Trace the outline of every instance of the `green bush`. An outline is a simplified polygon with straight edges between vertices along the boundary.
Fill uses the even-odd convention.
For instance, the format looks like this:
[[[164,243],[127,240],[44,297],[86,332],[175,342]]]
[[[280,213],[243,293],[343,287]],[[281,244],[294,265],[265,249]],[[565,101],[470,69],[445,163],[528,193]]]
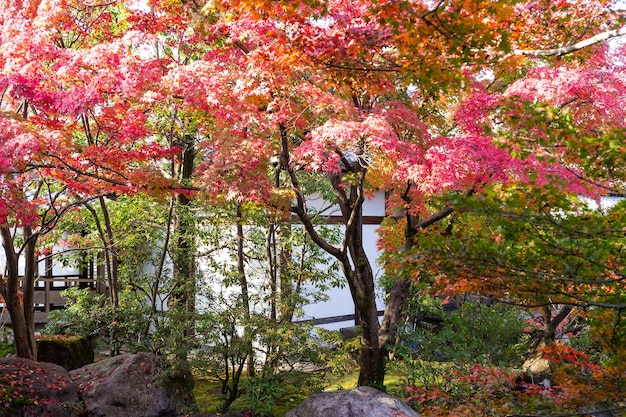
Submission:
[[[271,416],[273,407],[277,404],[277,401],[283,397],[285,391],[285,387],[281,379],[276,377],[268,378],[255,377],[244,379],[242,383],[243,392],[241,398],[242,403],[253,412],[254,417]]]
[[[239,407],[245,405],[259,414],[268,413],[268,408],[277,401],[294,394],[288,390],[296,384],[300,394],[320,391],[320,379],[303,372],[303,369],[325,370],[331,367],[330,363],[335,356],[334,343],[329,343],[314,332],[310,326],[269,319],[261,314],[247,315],[240,298],[236,295],[231,298],[224,297],[196,317],[196,338],[198,346],[189,356],[190,363],[197,375],[220,381],[222,402],[218,410],[224,412],[232,407]],[[268,394],[264,389],[269,382],[274,388],[281,387],[285,388]]]
[[[70,288],[61,293],[67,300],[65,309],[51,311],[48,316],[49,322],[41,333],[55,335],[78,335],[90,338],[96,337],[106,342],[112,354],[119,354],[123,346],[130,352],[145,351],[153,351],[152,339],[145,337],[145,330],[149,328],[147,320],[148,307],[143,299],[131,291],[126,290],[119,292],[119,307],[115,308],[106,296],[99,294],[91,294],[88,289]]]
[[[444,315],[442,326],[439,331],[433,331],[426,329],[419,329],[404,331],[403,340],[415,348],[414,354],[425,361],[454,362],[468,362],[499,366],[513,366],[518,365],[528,348],[526,344],[527,338],[524,329],[527,324],[521,310],[504,304],[489,305],[470,303],[464,303],[460,309]]]
[[[12,356],[16,354],[16,348],[13,340],[12,331],[9,329],[4,327],[0,327],[0,357]]]
[[[443,321],[440,326],[419,325],[402,329],[400,333],[402,342],[395,347],[394,356],[397,360],[390,366],[402,366],[406,385],[442,389],[449,393],[462,388],[451,383],[450,374],[456,372],[465,372],[469,364],[510,367],[520,365],[528,349],[528,337],[524,331],[527,324],[522,310],[503,304],[490,305],[466,303],[459,309],[448,314],[442,313]],[[427,308],[436,311],[436,306],[428,304]]]
[[[218,312],[206,312],[198,316],[196,323],[196,330],[201,348],[194,352],[190,360],[195,372],[205,377],[207,376],[219,380],[221,385],[222,402],[220,406],[220,411],[227,411],[231,405],[241,394],[240,384],[245,370],[250,351],[250,341],[243,338],[243,332],[238,327],[238,320],[245,315],[240,309],[233,308]]]
[[[325,367],[325,371],[329,371],[333,374],[338,375],[343,375],[355,371],[358,367],[358,361],[360,353],[360,337],[346,338],[342,335],[340,331],[317,328],[315,332],[319,345],[324,347],[323,351]],[[360,334],[360,328],[355,328],[355,333]]]

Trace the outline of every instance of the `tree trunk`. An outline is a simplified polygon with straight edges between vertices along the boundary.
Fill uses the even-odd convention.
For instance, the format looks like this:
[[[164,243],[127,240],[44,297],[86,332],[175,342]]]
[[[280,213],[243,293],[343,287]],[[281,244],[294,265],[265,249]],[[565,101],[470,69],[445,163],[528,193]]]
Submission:
[[[401,315],[402,305],[407,291],[411,283],[409,277],[399,277],[394,282],[391,289],[388,291],[386,305],[380,331],[380,344],[382,348],[396,342],[397,326],[401,319]],[[404,214],[406,221],[405,232],[405,250],[408,251],[415,249],[418,243],[417,240],[419,231],[424,229],[451,216],[454,212],[453,207],[447,206],[441,210],[420,221],[419,218],[407,211]],[[413,203],[410,196],[410,191],[414,184],[408,183],[406,188],[402,195],[402,199],[409,207]],[[474,194],[473,190],[466,192],[466,198]],[[453,223],[451,222],[447,229],[451,229]],[[447,230],[448,233],[452,230]]]
[[[107,276],[111,301],[116,310],[119,306],[119,292],[120,288],[119,279],[119,260],[117,248],[108,208],[104,197],[100,196],[98,200],[101,207],[104,224],[104,230],[101,236],[103,240],[105,251],[106,266]]]
[[[186,265],[184,268],[187,281],[185,285],[186,290],[185,297],[185,305],[189,320],[189,327],[187,335],[192,337],[195,333],[195,329],[196,293],[196,281],[195,234],[196,230],[195,217],[191,210],[191,202],[187,196],[183,194],[179,194],[179,203],[184,206],[188,216],[182,228],[182,234],[187,252],[184,261]],[[181,176],[183,184],[187,184],[192,181],[196,155],[195,140],[194,136],[189,134],[185,134],[183,140],[183,160]]]
[[[36,342],[34,332],[34,307],[33,303],[34,293],[34,276],[24,280],[22,301],[20,300],[19,291],[19,277],[18,262],[19,256],[15,250],[12,233],[9,225],[6,223],[0,225],[0,232],[1,236],[7,263],[7,272],[6,283],[2,285],[2,294],[11,318],[14,337],[18,357],[35,360],[37,356]],[[32,262],[31,255],[27,254],[27,261]],[[33,271],[33,265],[31,264],[27,271]],[[28,244],[34,247],[34,242],[29,241]],[[34,249],[32,253],[34,257]],[[26,285],[30,282],[30,286]]]
[[[556,340],[556,331],[558,327],[569,315],[573,310],[573,306],[567,305],[562,305],[554,315],[552,310],[553,305],[543,306],[542,312],[543,320],[543,330],[536,346],[549,345]]]
[[[189,325],[185,334],[189,336],[194,334],[195,321],[193,317],[195,310],[196,275],[195,256],[195,226],[189,200],[183,195],[178,195],[177,213],[175,227],[176,238],[174,242],[176,246],[173,252],[173,282],[171,296],[171,302],[173,307],[178,308],[188,316],[185,319]]]
[[[237,242],[237,261],[242,299],[244,319],[245,320],[244,329],[244,340],[246,341],[247,357],[247,373],[249,377],[253,377],[255,373],[254,355],[252,343],[252,336],[250,326],[250,304],[247,277],[245,271],[244,247],[245,245],[241,205],[237,204],[236,214]]]
[[[27,330],[28,343],[33,356],[36,361],[37,355],[37,348],[35,334],[34,296],[35,279],[38,274],[38,258],[36,254],[37,235],[33,234],[31,226],[24,226],[24,238],[23,251],[25,266],[25,271],[23,281],[23,304],[24,314]]]
[[[363,246],[362,208],[364,201],[364,187],[367,168],[361,165],[359,161],[351,162],[342,156],[342,163],[346,171],[352,174],[350,183],[343,182],[343,173],[332,173],[327,176],[330,182],[342,215],[342,223],[345,228],[343,241],[340,247],[335,247],[318,234],[306,207],[306,197],[301,189],[294,167],[290,165],[289,142],[286,126],[279,124],[281,139],[280,168],[287,171],[296,197],[296,203],[290,210],[297,215],[314,243],[330,255],[339,261],[349,286],[362,331],[361,335],[360,372],[358,384],[382,387],[384,383],[385,365],[385,356],[379,342],[379,325],[373,272]]]
[[[296,281],[294,284],[291,262],[292,264],[293,249],[290,244],[281,243],[278,256],[279,267],[280,293],[280,320],[283,322],[291,322],[295,313],[296,303],[296,299],[299,293],[303,280],[303,267],[304,259],[307,248],[305,240],[300,249],[301,252]],[[292,237],[292,226],[289,224],[279,224],[279,242],[290,242]]]
[[[175,209],[175,217],[174,232],[176,237],[172,243],[173,281],[169,301],[169,305],[174,315],[172,319],[178,321],[180,334],[180,348],[178,352],[179,359],[186,360],[187,356],[187,347],[189,343],[183,340],[195,337],[195,321],[196,265],[196,244],[195,240],[196,226],[191,201],[185,194],[178,194]],[[182,139],[181,163],[178,174],[183,184],[191,183],[195,162],[195,144],[193,135],[185,134]]]
[[[358,386],[372,386],[378,388],[382,388],[384,384],[386,356],[385,358],[385,351],[380,344],[379,337],[379,329],[378,314],[375,300],[373,296],[367,296],[365,293],[364,296],[355,300],[356,313],[360,323],[361,329],[360,371],[358,382]]]
[[[393,282],[392,288],[388,291],[384,314],[379,334],[379,340],[380,346],[386,348],[387,343],[394,343],[396,339],[397,325],[400,321],[403,301],[407,290],[408,290],[410,282],[407,278],[400,278]]]
[[[409,288],[410,282],[407,277],[399,277],[393,284],[391,289],[387,292],[387,300],[379,337],[381,346],[387,346],[388,343],[394,343],[396,339],[397,325],[400,321],[402,306],[406,292]],[[404,234],[405,234],[405,250],[407,251],[415,247],[415,240],[418,231],[418,227],[427,227],[425,226],[419,226],[417,218],[408,211],[404,212],[406,223]],[[412,185],[409,182],[401,198],[410,206],[411,202],[409,194]]]
[[[383,387],[384,383],[386,358],[385,351],[380,343],[380,327],[378,319],[378,311],[376,303],[376,294],[373,271],[362,246],[362,226],[351,232],[350,260],[346,257],[341,261],[343,271],[347,279],[353,300],[355,304],[356,315],[361,328],[361,338],[360,369],[358,385],[363,386]]]

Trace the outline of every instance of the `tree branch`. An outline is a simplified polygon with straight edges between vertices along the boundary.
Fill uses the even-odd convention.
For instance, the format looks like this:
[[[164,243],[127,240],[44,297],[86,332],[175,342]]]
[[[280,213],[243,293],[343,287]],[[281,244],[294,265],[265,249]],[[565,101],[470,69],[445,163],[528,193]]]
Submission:
[[[437,222],[447,217],[452,214],[455,210],[454,206],[447,205],[441,210],[422,220],[415,225],[416,230],[420,229],[424,229]],[[477,192],[473,189],[469,189],[463,197],[465,199],[470,197]]]
[[[608,40],[620,36],[626,35],[626,26],[619,29],[617,29],[600,33],[585,40],[572,44],[563,46],[558,48],[533,50],[514,50],[508,55],[505,58],[516,55],[541,57],[554,56],[562,56],[582,49]]]
[[[332,245],[318,234],[308,213],[307,213],[305,200],[294,170],[290,163],[287,134],[284,124],[279,123],[279,128],[281,140],[280,159],[280,169],[285,169],[290,179],[291,183],[296,195],[296,200],[295,205],[291,207],[290,211],[297,215],[312,240],[323,250],[337,259],[345,259],[345,253]]]

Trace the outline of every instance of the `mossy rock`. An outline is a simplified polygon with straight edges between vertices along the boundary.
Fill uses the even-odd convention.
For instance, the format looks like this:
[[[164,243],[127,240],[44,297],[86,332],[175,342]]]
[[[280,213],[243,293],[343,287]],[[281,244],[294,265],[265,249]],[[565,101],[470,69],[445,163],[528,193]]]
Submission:
[[[37,357],[37,361],[57,364],[69,371],[75,369],[79,368],[94,362],[94,351],[91,343],[89,339],[83,336],[65,336],[52,335],[40,337],[37,341],[37,346],[38,352]]]
[[[166,358],[148,353],[125,354],[106,359],[70,372],[71,379],[78,385],[79,395],[85,405],[85,411],[88,416],[125,417],[171,417],[184,415],[198,410],[193,392],[194,380],[190,371],[187,367],[174,368]]]

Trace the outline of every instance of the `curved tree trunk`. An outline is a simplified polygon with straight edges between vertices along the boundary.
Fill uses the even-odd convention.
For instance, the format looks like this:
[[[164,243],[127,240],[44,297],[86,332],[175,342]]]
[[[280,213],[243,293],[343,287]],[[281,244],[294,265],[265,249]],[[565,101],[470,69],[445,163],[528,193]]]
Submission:
[[[355,307],[355,313],[361,329],[361,347],[359,364],[360,369],[358,385],[380,387],[384,385],[386,354],[384,343],[381,344],[380,332],[381,328],[379,323],[374,276],[371,266],[363,248],[357,243],[360,239],[356,238],[357,244],[352,246],[353,252],[349,252],[349,256],[344,256],[338,259],[341,264],[342,270],[347,281]]]
[[[299,218],[312,241],[339,262],[348,283],[355,306],[356,314],[361,326],[361,347],[359,385],[366,385],[382,387],[384,383],[385,365],[385,355],[379,341],[379,332],[380,328],[376,303],[376,290],[372,268],[363,246],[363,234],[362,207],[365,200],[363,191],[367,169],[358,162],[354,163],[342,158],[343,166],[353,174],[353,183],[344,183],[342,174],[329,174],[328,178],[333,189],[343,219],[342,223],[345,228],[343,241],[340,247],[335,247],[318,234],[306,207],[306,198],[301,189],[294,169],[290,164],[288,140],[286,128],[280,125],[281,139],[281,169],[286,169],[296,196],[296,203],[291,209]]]

